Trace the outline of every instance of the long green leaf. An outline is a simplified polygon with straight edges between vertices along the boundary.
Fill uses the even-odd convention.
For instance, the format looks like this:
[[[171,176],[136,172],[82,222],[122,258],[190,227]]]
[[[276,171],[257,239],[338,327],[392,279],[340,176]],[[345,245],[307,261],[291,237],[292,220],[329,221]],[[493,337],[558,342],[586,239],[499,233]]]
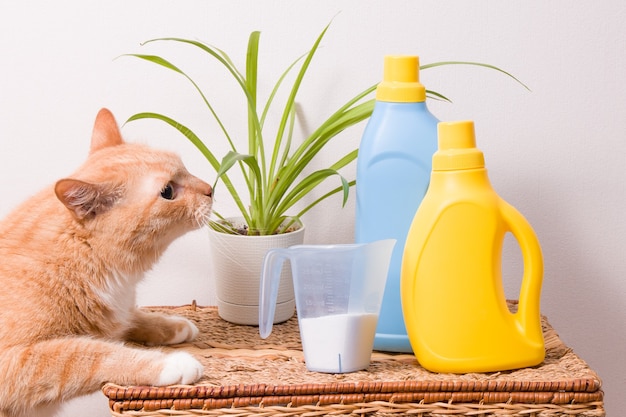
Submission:
[[[192,78],[179,68],[162,57],[153,55],[131,54],[126,54],[126,56],[136,57],[158,65],[162,66],[178,73],[185,77],[190,82],[201,97],[203,101],[218,124],[222,132],[233,150],[235,150],[235,146],[227,130],[211,104],[199,86]]]
[[[286,159],[288,158],[291,147],[291,142],[296,110],[295,105],[290,107],[290,124],[287,138],[287,142],[283,145],[282,141],[275,141],[269,166],[269,170],[267,178],[268,181],[274,181],[276,170],[283,165]],[[263,110],[260,123],[262,127],[275,96],[283,82],[285,78],[291,71],[296,64],[306,55],[302,55],[297,59],[283,72],[274,86]],[[279,153],[281,153],[281,147],[283,148],[281,157],[279,162]],[[271,187],[271,183],[267,185]]]
[[[202,50],[210,55],[214,58],[226,68],[240,85],[245,92],[245,79],[233,64],[231,59],[221,50],[210,46],[201,42],[193,40],[173,37],[165,37],[163,38],[157,38],[146,41],[141,45],[146,45],[154,42],[169,41],[192,45]]]
[[[260,119],[261,123],[262,127],[270,109],[277,92],[284,81],[287,75],[292,71],[296,64],[304,58],[308,54],[303,54],[291,63],[287,68],[280,76],[276,82],[273,88],[263,109],[262,115]]]
[[[355,149],[347,154],[329,167],[329,168],[334,170],[338,170],[342,168],[350,163],[356,159],[358,155],[358,149]]]
[[[427,98],[429,98],[440,101],[445,101],[451,103],[451,100],[449,99],[445,96],[437,92],[430,90],[427,89],[426,92]]]
[[[138,113],[131,116],[127,119],[126,123],[133,121],[144,119],[150,119],[162,121],[173,127],[185,136],[203,155],[209,162],[216,171],[220,169],[220,163],[214,155],[208,148],[191,129],[171,118],[162,114],[151,112],[141,112],[143,113]]]
[[[420,69],[423,70],[436,67],[450,65],[464,65],[477,66],[494,70],[506,75],[514,80],[525,88],[529,91],[531,91],[529,87],[527,86],[517,78],[510,73],[498,67],[493,65],[476,62],[466,61],[441,61],[420,66]]]
[[[294,106],[290,119],[289,128],[287,136],[287,140],[284,147],[280,161],[276,165],[276,162],[273,158],[270,168],[270,174],[267,179],[272,182],[267,185],[268,192],[266,194],[266,198],[270,201],[272,198],[272,192],[277,185],[280,179],[280,176],[274,173],[274,166],[278,167],[278,172],[284,171],[284,167],[289,166],[288,159],[289,161],[289,152],[291,145],[295,123],[295,118],[296,112]],[[270,207],[273,205],[266,201],[263,204]]]
[[[296,216],[297,218],[301,218],[304,214],[321,202],[333,195],[344,190],[343,183],[342,185],[328,192],[315,200],[299,212]],[[356,183],[356,180],[353,180],[348,183],[349,187],[353,187]]]
[[[342,184],[342,190],[344,191],[343,200],[343,206],[347,201],[349,190],[349,183],[344,177],[335,170],[329,169],[321,169],[309,175],[293,187],[293,188],[281,201],[281,202],[272,213],[274,215],[282,215],[290,208],[327,178],[334,175],[339,176]]]
[[[244,162],[250,169],[250,180],[247,185],[252,188],[251,193],[251,203],[260,215],[262,215],[264,211],[264,207],[257,202],[263,201],[263,195],[264,191],[262,181],[262,174],[256,158],[254,155],[242,154],[236,152],[230,151],[223,158],[218,172],[216,181],[221,177],[237,162]],[[252,212],[250,214],[250,221],[247,223],[252,227],[256,219]]]
[[[252,155],[260,155],[262,172],[265,172],[264,150],[262,140],[262,132],[256,127],[261,125],[258,120],[257,111],[257,88],[258,66],[258,53],[260,32],[256,31],[251,33],[249,38],[246,59],[246,78],[245,82],[248,93],[249,100],[248,113],[248,153]]]
[[[184,74],[183,71],[173,64],[160,56],[143,54],[125,54],[121,56],[128,57],[134,57],[145,60],[164,67],[179,73]]]
[[[200,49],[210,55],[225,67],[233,76],[239,85],[246,97],[249,106],[252,106],[253,101],[248,90],[245,77],[237,70],[232,61],[223,51],[198,41],[188,39],[171,37],[167,37],[165,38],[157,38],[146,41],[144,45],[152,42],[163,41],[169,41],[192,45]],[[260,133],[260,127],[257,122],[255,127]],[[232,150],[236,150],[234,146]]]
[[[305,58],[295,80],[285,106],[277,132],[275,146],[280,147],[284,133],[286,127],[295,102],[296,97],[305,74],[308,69],[313,57],[330,25],[329,23],[317,38],[313,46]]]

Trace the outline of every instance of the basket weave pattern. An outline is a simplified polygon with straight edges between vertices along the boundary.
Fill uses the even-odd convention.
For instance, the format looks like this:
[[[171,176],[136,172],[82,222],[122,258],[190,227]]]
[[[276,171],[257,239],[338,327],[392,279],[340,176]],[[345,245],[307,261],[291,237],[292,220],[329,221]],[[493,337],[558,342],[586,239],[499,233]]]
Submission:
[[[159,387],[104,385],[103,392],[108,397],[112,416],[275,416],[366,415],[379,416],[408,414],[419,416],[605,416],[600,378],[573,351],[563,344],[554,330],[544,318],[542,322],[546,347],[546,360],[536,367],[498,373],[457,375],[431,373],[420,367],[413,355],[373,352],[371,365],[367,370],[344,374],[325,374],[306,371],[301,347],[297,319],[293,318],[283,324],[275,325],[270,338],[260,340],[257,327],[233,325],[220,319],[215,308],[192,305],[174,308],[150,308],[188,317],[198,325],[201,333],[196,341],[163,350],[183,349],[196,356],[205,366],[205,375],[194,385]]]

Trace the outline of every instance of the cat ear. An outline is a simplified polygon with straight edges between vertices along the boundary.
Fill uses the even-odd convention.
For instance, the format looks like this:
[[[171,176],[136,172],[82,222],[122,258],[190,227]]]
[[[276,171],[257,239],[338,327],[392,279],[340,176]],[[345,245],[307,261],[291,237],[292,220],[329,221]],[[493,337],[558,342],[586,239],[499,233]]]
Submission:
[[[105,186],[97,184],[92,184],[82,181],[74,179],[60,179],[55,186],[55,193],[57,197],[78,219],[82,219],[100,214],[108,210],[119,199],[120,193]]]
[[[102,108],[97,114],[93,130],[91,142],[90,153],[92,153],[106,147],[120,145],[124,143],[117,123],[112,113],[107,108]]]

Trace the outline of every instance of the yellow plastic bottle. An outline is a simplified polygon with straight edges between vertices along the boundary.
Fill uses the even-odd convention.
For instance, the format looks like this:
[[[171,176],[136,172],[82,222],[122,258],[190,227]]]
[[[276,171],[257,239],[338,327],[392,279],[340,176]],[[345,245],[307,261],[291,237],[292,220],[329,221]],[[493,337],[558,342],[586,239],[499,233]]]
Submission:
[[[405,245],[401,275],[401,294],[403,313],[411,346],[420,364],[429,371],[457,373],[500,371],[537,365],[544,360],[545,351],[540,319],[540,296],[543,274],[543,261],[540,246],[532,227],[518,211],[498,196],[491,186],[484,165],[483,153],[475,147],[474,125],[472,120],[438,124],[438,151],[434,154],[430,186],[412,222]],[[517,313],[509,312],[503,289],[501,271],[501,258],[504,236],[510,231],[518,242],[523,258],[524,269]]]

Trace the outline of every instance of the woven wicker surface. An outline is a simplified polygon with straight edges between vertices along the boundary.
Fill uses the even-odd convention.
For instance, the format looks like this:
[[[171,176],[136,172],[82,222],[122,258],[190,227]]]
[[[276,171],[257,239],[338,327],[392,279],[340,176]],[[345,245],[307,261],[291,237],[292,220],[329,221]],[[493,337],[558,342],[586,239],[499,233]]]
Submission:
[[[547,358],[540,366],[505,372],[461,375],[431,373],[420,367],[413,355],[373,352],[371,365],[367,370],[344,374],[325,374],[306,371],[296,318],[274,326],[271,336],[263,341],[259,336],[257,327],[233,325],[220,319],[215,308],[190,306],[152,309],[188,317],[198,325],[201,333],[195,342],[164,349],[182,349],[195,355],[205,366],[205,376],[195,385],[160,387],[122,387],[112,384],[105,385],[103,391],[110,401],[113,416],[210,415],[231,415],[244,416],[277,415],[282,416],[340,414],[413,414],[426,416],[447,415],[510,415],[555,416],[559,415],[604,416],[600,379],[584,361],[565,345],[544,318],[543,324]]]

